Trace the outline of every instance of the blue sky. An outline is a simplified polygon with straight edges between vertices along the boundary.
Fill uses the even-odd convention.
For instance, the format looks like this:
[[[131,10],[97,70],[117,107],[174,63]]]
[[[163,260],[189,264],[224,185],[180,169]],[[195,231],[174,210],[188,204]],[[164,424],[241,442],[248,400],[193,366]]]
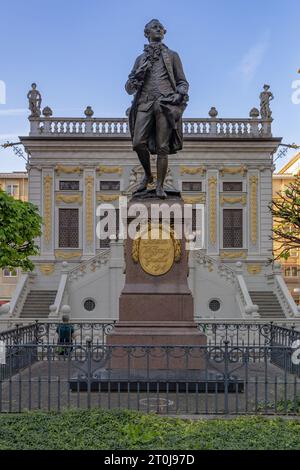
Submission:
[[[83,110],[90,104],[98,117],[122,117],[131,100],[124,90],[124,85],[135,58],[142,50],[146,40],[143,35],[144,24],[152,18],[159,18],[168,29],[164,43],[180,54],[190,86],[190,100],[185,115],[189,117],[206,117],[211,105],[218,109],[220,117],[247,117],[251,108],[259,105],[259,94],[264,83],[269,83],[275,99],[272,103],[274,121],[273,126],[273,135],[283,137],[285,143],[296,142],[300,145],[300,106],[292,103],[292,82],[300,79],[297,71],[300,67],[299,32],[300,0],[252,0],[248,2],[241,0],[215,0],[211,2],[200,0],[112,0],[52,0],[48,2],[33,0],[12,0],[1,3],[0,52],[0,79],[6,83],[6,104],[0,104],[0,140],[18,140],[16,136],[28,134],[27,105],[26,95],[32,82],[36,81],[43,98],[43,106],[49,105],[57,116],[83,116]],[[24,162],[13,155],[11,150],[0,150],[0,171],[23,170]],[[288,157],[280,162],[280,167]]]

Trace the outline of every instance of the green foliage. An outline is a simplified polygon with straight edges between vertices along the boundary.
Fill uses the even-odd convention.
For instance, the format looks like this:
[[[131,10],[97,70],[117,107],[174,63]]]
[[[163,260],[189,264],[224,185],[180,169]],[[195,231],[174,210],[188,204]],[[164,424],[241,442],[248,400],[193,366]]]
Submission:
[[[278,413],[293,413],[297,415],[300,415],[300,395],[293,400],[287,400],[281,399],[277,401],[275,406],[275,402],[259,403],[258,408],[258,410],[263,412],[265,410],[269,411],[271,410]]]
[[[50,449],[54,450],[91,449],[115,450],[119,449],[172,450],[197,450],[207,449],[226,450],[249,449],[278,449],[282,450],[293,449],[300,449],[300,421],[276,419],[268,419],[261,417],[241,417],[233,419],[194,420],[171,418],[125,410],[116,410],[110,411],[100,409],[88,410],[70,410],[59,413],[34,412],[19,414],[0,414],[0,449]]]
[[[34,265],[27,257],[38,254],[38,247],[34,244],[34,239],[41,235],[41,228],[42,220],[38,212],[37,207],[30,203],[17,200],[5,192],[0,190],[0,268],[6,267],[10,269],[20,267],[24,270],[34,270]]]
[[[278,254],[275,259],[282,258],[287,260],[289,258],[291,249],[300,248],[300,176],[297,176],[294,182],[290,183],[282,193],[277,193],[277,197],[272,202],[270,209],[272,213],[274,221],[273,234],[272,238],[276,245],[276,250]]]

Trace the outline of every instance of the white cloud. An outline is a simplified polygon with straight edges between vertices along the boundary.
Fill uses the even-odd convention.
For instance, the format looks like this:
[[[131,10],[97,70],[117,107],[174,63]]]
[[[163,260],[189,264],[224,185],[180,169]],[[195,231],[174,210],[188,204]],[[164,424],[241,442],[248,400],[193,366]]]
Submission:
[[[0,109],[0,117],[3,116],[16,116],[25,115],[30,111],[25,108],[18,108],[14,109]]]
[[[245,54],[236,69],[238,73],[243,79],[247,83],[251,82],[255,75],[257,70],[261,64],[269,47],[270,42],[269,39],[270,36],[268,32],[264,36],[264,38],[251,47]]]

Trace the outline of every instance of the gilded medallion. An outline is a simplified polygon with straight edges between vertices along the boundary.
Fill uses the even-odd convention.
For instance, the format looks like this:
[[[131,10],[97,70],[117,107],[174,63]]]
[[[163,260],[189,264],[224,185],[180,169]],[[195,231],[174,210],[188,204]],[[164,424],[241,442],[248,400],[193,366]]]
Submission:
[[[132,252],[132,257],[135,262],[139,261],[142,268],[146,273],[155,276],[166,274],[170,270],[173,265],[173,263],[179,261],[181,254],[181,242],[175,238],[173,230],[159,224],[158,231],[156,226],[151,227],[149,223],[147,230],[148,237],[146,238],[142,235],[137,238],[133,243]]]

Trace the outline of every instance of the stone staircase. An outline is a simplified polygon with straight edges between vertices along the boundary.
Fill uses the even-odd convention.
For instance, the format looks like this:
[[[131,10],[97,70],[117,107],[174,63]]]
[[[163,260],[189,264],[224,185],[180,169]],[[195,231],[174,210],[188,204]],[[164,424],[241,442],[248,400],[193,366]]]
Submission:
[[[38,319],[43,318],[47,318],[49,314],[49,306],[53,304],[55,300],[56,295],[56,291],[52,290],[31,290],[28,294],[25,301],[23,308],[20,315],[20,318],[34,318]]]
[[[274,292],[270,291],[250,291],[249,293],[251,297],[253,304],[258,305],[259,307],[259,314],[262,319],[270,320],[273,319],[284,319],[285,317],[284,313],[280,304]]]

